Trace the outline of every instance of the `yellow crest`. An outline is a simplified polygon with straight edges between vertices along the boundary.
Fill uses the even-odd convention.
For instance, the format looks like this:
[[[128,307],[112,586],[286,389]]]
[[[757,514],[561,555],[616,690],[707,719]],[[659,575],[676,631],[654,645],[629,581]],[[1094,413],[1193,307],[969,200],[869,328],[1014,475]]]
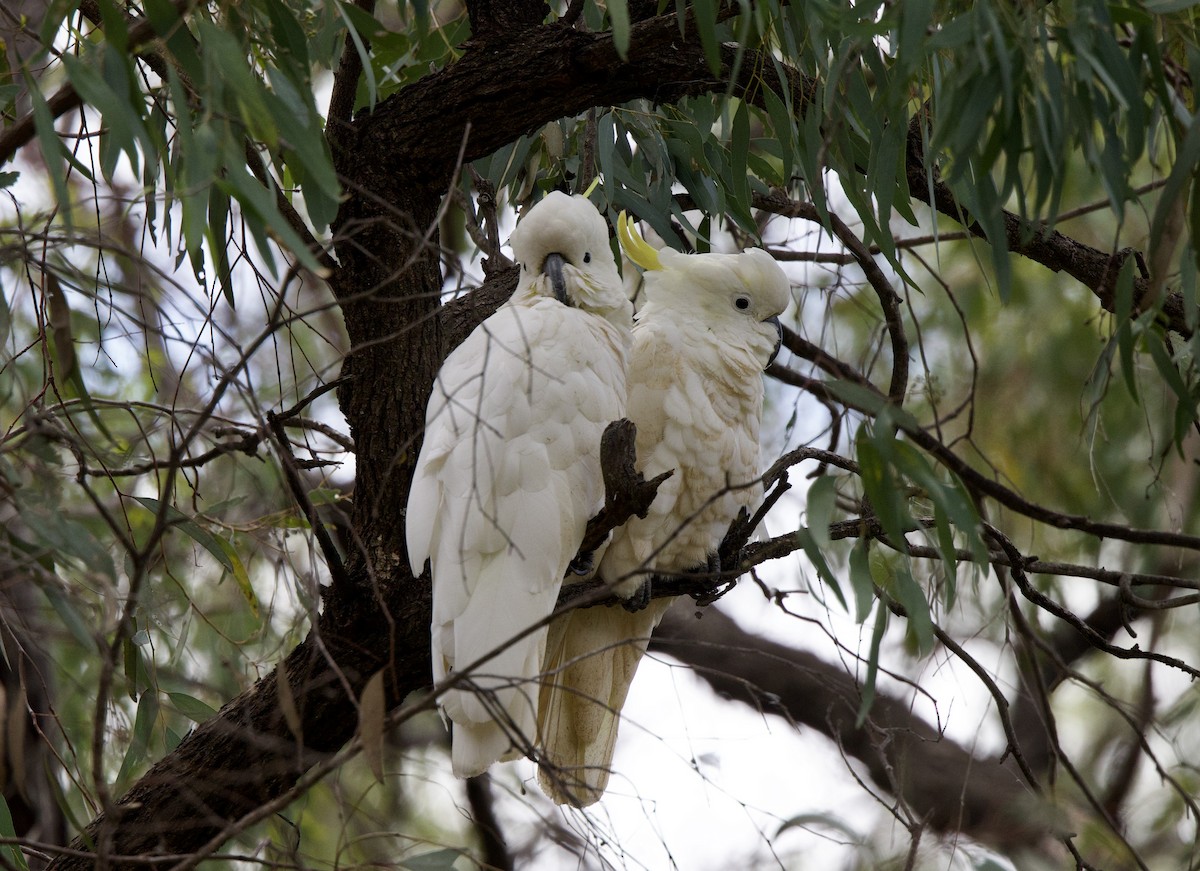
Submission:
[[[657,270],[662,269],[658,251],[643,239],[637,231],[634,220],[629,217],[626,211],[622,210],[618,217],[617,230],[621,247],[632,262],[647,270]]]

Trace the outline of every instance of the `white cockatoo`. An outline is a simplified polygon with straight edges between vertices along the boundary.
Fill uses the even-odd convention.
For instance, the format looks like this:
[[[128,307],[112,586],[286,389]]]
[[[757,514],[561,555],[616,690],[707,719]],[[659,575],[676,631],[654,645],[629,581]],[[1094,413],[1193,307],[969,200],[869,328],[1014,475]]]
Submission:
[[[779,317],[790,300],[790,284],[783,271],[765,250],[751,249],[736,255],[712,254],[686,255],[667,248],[657,252],[633,232],[631,223],[622,214],[618,233],[628,256],[646,270],[643,303],[636,317],[629,363],[627,416],[637,425],[636,449],[639,468],[647,478],[675,469],[661,485],[645,519],[633,517],[615,533],[596,571],[622,598],[635,595],[652,572],[672,574],[707,566],[739,511],[761,502],[759,429],[764,395],[762,374],[779,346]],[[539,715],[545,761],[538,773],[542,788],[558,802],[584,807],[599,799],[608,782],[621,708],[650,635],[672,600],[659,598],[641,612],[598,607],[567,612],[551,623]]]
[[[427,411],[425,433],[407,507],[407,544],[414,573],[430,559],[432,580],[432,657],[435,682],[469,669],[466,680],[445,692],[440,703],[451,727],[453,770],[460,778],[479,774],[497,760],[531,752],[536,736],[537,682],[544,656],[547,627],[527,631],[552,613],[563,578],[578,550],[587,522],[603,507],[604,491],[599,458],[601,436],[608,423],[624,415],[626,363],[632,315],[609,244],[608,224],[587,198],[553,192],[527,211],[509,240],[521,271],[515,294],[448,356],[436,379]]]

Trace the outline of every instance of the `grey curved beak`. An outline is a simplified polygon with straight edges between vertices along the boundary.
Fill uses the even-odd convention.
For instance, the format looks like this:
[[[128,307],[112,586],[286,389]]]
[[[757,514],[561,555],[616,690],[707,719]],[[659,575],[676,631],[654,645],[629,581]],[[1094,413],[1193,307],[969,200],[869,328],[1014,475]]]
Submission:
[[[770,317],[763,322],[771,324],[776,328],[777,339],[771,354],[767,362],[767,367],[775,360],[781,348],[782,340],[782,326],[778,317]]]
[[[565,278],[563,274],[564,260],[563,256],[557,253],[547,254],[541,270],[550,278],[555,298],[564,305],[571,305],[566,293]]]

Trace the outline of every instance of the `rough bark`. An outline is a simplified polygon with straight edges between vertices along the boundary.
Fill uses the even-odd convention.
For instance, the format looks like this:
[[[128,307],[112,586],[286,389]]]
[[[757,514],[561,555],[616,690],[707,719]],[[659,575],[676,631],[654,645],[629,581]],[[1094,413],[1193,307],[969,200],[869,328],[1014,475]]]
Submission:
[[[516,31],[530,29],[542,23],[549,13],[549,7],[541,0],[522,0],[516,3],[509,0],[468,0],[467,7],[472,26],[472,38],[481,41],[489,41],[508,37]]]
[[[14,832],[19,836],[54,845],[66,843],[68,832],[67,822],[48,781],[56,769],[52,750],[60,735],[55,714],[56,688],[53,681],[53,665],[40,641],[47,629],[38,618],[40,594],[25,562],[7,548],[0,545],[0,650],[0,736],[0,788],[12,819]],[[45,863],[31,857],[30,866],[35,869],[43,867]],[[6,523],[20,522],[12,517],[4,517]]]
[[[356,730],[355,701],[371,675],[386,667],[388,698],[392,704],[429,683],[429,589],[409,571],[403,540],[405,502],[420,438],[426,397],[443,356],[503,294],[503,273],[487,295],[439,310],[440,274],[436,257],[438,208],[461,161],[480,157],[551,120],[641,97],[669,103],[691,94],[726,91],[729,73],[712,76],[697,40],[682,35],[673,14],[636,22],[627,59],[619,59],[610,37],[555,24],[520,28],[507,35],[501,52],[491,37],[475,42],[457,63],[428,76],[339,128],[333,152],[348,194],[335,225],[337,265],[330,280],[342,307],[351,344],[340,401],[356,444],[358,465],[346,579],[330,585],[312,634],[287,657],[280,669],[231,701],[158,763],[72,845],[83,854],[62,856],[55,867],[92,867],[95,849],[107,857],[188,854],[221,834],[231,821],[287,791],[313,763],[342,746]],[[847,745],[878,757],[880,783],[910,770],[920,747],[947,757],[928,767],[941,778],[958,816],[974,819],[989,814],[967,790],[976,780],[962,778],[974,760],[923,731],[903,743],[909,756],[890,758],[875,747],[876,732],[858,734],[846,718],[846,693],[809,680],[788,691],[812,692],[823,723]],[[751,96],[759,85],[751,58],[743,63],[733,92]],[[794,104],[803,112],[812,91],[811,82],[798,77]],[[296,735],[283,711],[292,704],[300,718]],[[938,817],[947,828],[953,823],[947,810]],[[476,9],[499,9],[498,4],[476,4]],[[1027,817],[1011,821],[1019,832]],[[281,706],[280,686],[291,703]],[[802,678],[803,668],[786,672]]]
[[[1011,764],[975,756],[914,714],[907,703],[881,694],[875,698],[865,724],[855,725],[863,691],[850,673],[815,656],[747,633],[715,607],[698,613],[690,603],[680,602],[668,612],[650,645],[693,668],[718,694],[816,731],[834,741],[843,753],[863,764],[874,783],[902,800],[916,817],[941,832],[959,831],[1010,856],[1029,851],[1058,856],[1061,846],[1054,842],[1061,821],[1020,778]]]
[[[429,589],[409,571],[403,540],[405,504],[432,379],[452,343],[443,340],[444,328],[460,341],[470,323],[461,306],[438,308],[441,277],[436,257],[438,208],[460,160],[481,156],[537,126],[595,105],[609,105],[640,97],[670,99],[722,85],[707,72],[700,50],[680,40],[676,22],[669,16],[638,25],[628,64],[620,64],[610,38],[551,25],[515,35],[504,53],[475,47],[456,63],[399,93],[340,133],[334,155],[348,194],[334,226],[339,264],[330,281],[342,307],[352,348],[343,373],[349,377],[339,396],[358,455],[350,556],[345,581],[328,587],[320,617],[308,638],[289,655],[281,668],[232,700],[148,771],[108,812],[97,817],[71,847],[81,855],[62,855],[54,867],[91,867],[93,849],[119,866],[119,857],[190,853],[219,835],[234,820],[286,791],[305,770],[352,738],[356,727],[355,702],[369,678],[385,666],[390,704],[429,684]],[[280,702],[281,683],[300,717],[300,735],[294,735]],[[484,310],[495,305],[511,275],[500,274],[494,291],[482,297]]]

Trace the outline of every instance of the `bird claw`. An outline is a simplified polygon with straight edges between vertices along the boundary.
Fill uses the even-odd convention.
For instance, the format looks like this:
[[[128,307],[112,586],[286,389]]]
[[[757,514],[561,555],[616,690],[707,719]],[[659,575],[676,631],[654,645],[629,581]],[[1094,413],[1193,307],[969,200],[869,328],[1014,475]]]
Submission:
[[[722,579],[721,574],[726,561],[719,552],[708,554],[706,567],[702,571],[706,577],[697,588],[689,593],[698,606],[704,607],[712,604],[732,590],[737,585],[737,578],[729,579]],[[740,559],[734,559],[731,565],[735,566],[740,563]]]
[[[738,584],[736,580],[713,582],[703,588],[688,593],[699,607],[706,607],[713,604],[733,589]]]
[[[647,578],[630,597],[621,601],[621,605],[627,612],[636,613],[645,609],[649,604],[651,600],[651,579]]]
[[[569,572],[578,576],[586,576],[591,574],[594,569],[594,551],[589,551],[578,553],[571,561],[568,567]]]

